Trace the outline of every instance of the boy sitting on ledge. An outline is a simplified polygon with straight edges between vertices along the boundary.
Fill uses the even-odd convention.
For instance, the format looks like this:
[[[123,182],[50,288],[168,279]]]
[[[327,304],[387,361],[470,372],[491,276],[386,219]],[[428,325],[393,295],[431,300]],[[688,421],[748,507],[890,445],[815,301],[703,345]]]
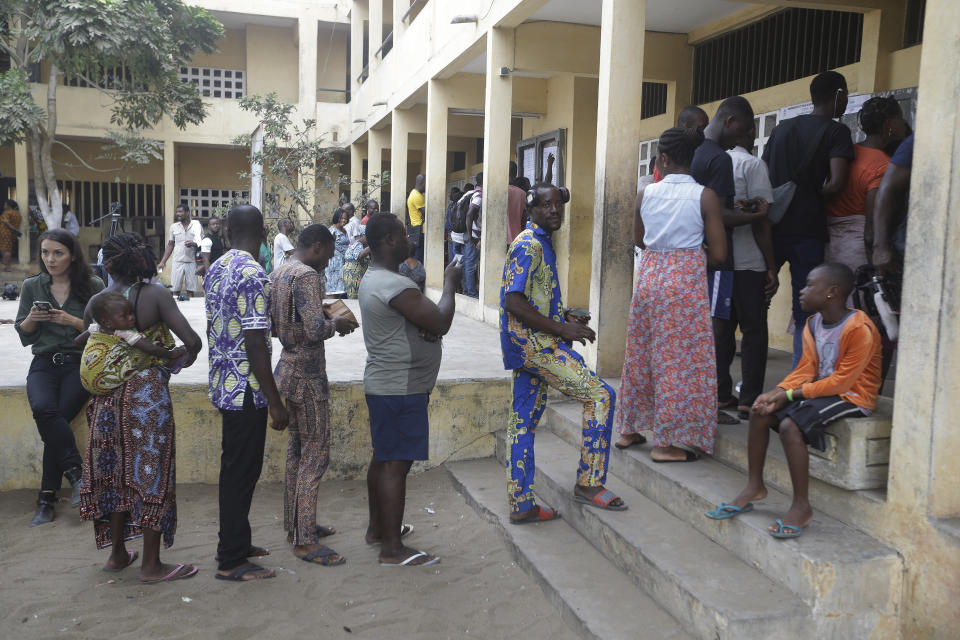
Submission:
[[[864,312],[847,308],[845,303],[854,286],[854,274],[847,266],[834,263],[825,263],[812,270],[800,295],[800,302],[804,311],[812,312],[803,332],[803,353],[797,367],[774,389],[758,397],[752,407],[748,445],[748,484],[731,504],[723,503],[705,514],[712,519],[727,519],[753,509],[753,502],[766,498],[767,492],[763,482],[763,469],[771,428],[778,431],[786,455],[794,493],[790,510],[767,530],[775,538],[796,538],[813,519],[813,513],[808,501],[808,445],[825,450],[824,430],[826,426],[840,418],[868,416],[875,407],[881,383],[881,341],[878,331]]]

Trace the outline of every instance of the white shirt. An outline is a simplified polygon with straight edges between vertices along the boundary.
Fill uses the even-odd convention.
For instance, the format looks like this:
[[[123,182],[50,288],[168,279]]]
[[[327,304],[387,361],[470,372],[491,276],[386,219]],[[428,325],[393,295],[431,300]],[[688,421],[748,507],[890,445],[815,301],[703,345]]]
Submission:
[[[212,253],[212,239],[206,236],[202,240],[200,244],[201,249],[201,253]]]
[[[763,198],[769,203],[773,203],[773,192],[766,164],[743,147],[738,146],[727,152],[732,159],[735,189],[735,201],[753,198]],[[768,268],[754,237],[751,225],[742,225],[733,228],[732,245],[735,270],[765,272]]]
[[[203,233],[201,224],[198,220],[192,219],[185,229],[181,222],[176,222],[171,225],[169,233],[170,238],[174,243],[174,249],[171,257],[174,262],[194,262],[196,258],[195,253],[195,248],[190,247],[186,247],[185,242],[189,241],[195,243],[198,247],[202,240]]]
[[[347,224],[344,229],[349,241],[351,244],[355,241],[359,234],[359,231],[362,226],[361,218],[354,215]]]
[[[65,215],[64,215],[62,224],[65,229],[75,236],[78,236],[80,231],[80,227],[77,219],[74,213],[68,209]]]
[[[644,228],[644,244],[647,250],[664,251],[698,248],[704,243],[704,225],[701,210],[701,198],[704,187],[696,183],[692,176],[684,174],[668,174],[660,182],[647,186],[644,190],[641,206],[641,216]]]
[[[275,237],[273,244],[273,266],[274,270],[279,269],[288,258],[286,252],[294,249],[294,246],[286,235],[282,233],[278,233]]]

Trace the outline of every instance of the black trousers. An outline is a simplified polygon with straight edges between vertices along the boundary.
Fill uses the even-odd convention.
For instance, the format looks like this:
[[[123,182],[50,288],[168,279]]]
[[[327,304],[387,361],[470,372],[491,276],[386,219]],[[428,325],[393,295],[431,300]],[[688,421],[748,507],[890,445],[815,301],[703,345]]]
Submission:
[[[218,553],[220,570],[230,570],[244,564],[252,543],[251,532],[248,516],[255,487],[262,470],[268,412],[267,408],[256,408],[251,390],[248,384],[242,410],[221,410],[222,420],[222,451],[219,481],[219,503],[220,523]]]
[[[39,355],[34,357],[29,370],[26,383],[28,399],[37,428],[44,445],[43,451],[41,491],[56,491],[61,488],[63,472],[71,468],[82,466],[82,459],[78,451],[74,436],[69,424],[84,406],[90,394],[82,387],[79,371],[80,363],[55,364],[50,356]]]
[[[716,357],[718,400],[725,401],[733,395],[733,382],[729,371],[736,353],[736,341],[735,334],[738,324],[742,334],[741,350],[742,382],[739,405],[751,405],[763,391],[768,346],[767,301],[764,292],[766,272],[738,270],[734,272],[731,319],[713,318]]]

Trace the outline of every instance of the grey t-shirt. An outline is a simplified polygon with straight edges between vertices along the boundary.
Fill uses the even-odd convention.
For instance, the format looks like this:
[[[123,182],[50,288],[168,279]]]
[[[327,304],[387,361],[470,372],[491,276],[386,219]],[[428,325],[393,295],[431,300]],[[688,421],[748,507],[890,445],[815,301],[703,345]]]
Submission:
[[[358,294],[361,316],[361,323],[367,354],[364,378],[364,392],[370,395],[405,395],[429,393],[435,385],[441,360],[442,348],[440,342],[430,342],[420,337],[420,328],[408,320],[398,311],[390,306],[390,301],[405,290],[418,288],[410,278],[371,264],[360,283]]]

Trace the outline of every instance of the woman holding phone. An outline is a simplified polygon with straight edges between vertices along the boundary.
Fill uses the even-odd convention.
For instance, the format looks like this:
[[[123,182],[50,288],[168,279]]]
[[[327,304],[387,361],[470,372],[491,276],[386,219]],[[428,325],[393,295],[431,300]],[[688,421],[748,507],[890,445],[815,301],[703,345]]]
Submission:
[[[82,459],[78,451],[70,422],[84,406],[89,394],[82,387],[79,373],[82,350],[73,342],[83,330],[83,313],[89,298],[104,288],[103,282],[92,274],[82,255],[82,249],[76,238],[66,230],[56,228],[41,235],[39,265],[42,272],[23,281],[15,327],[24,346],[30,346],[34,357],[27,378],[27,395],[43,443],[42,478],[36,513],[30,527],[51,522],[55,515],[54,508],[64,475],[74,488],[74,507],[78,502],[78,489],[82,475]]]

